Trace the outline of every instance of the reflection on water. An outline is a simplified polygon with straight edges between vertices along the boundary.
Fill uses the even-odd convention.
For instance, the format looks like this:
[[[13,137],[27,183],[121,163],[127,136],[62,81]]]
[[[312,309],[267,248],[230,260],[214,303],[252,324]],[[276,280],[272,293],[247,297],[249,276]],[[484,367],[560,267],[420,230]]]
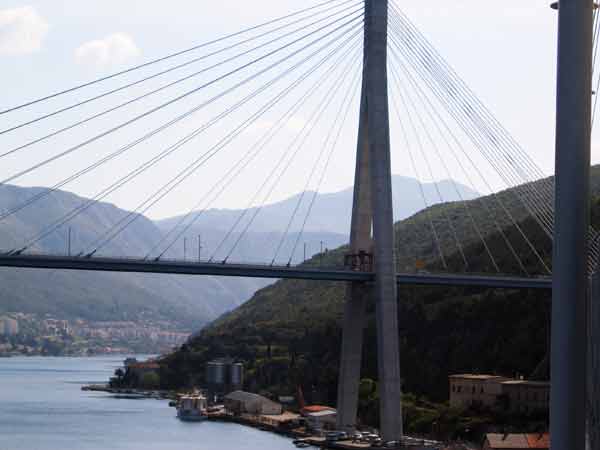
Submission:
[[[166,401],[117,399],[107,394],[80,391],[82,385],[106,380],[123,361],[113,356],[92,358],[0,358],[0,450],[223,450],[285,450],[294,448],[288,439],[257,430],[232,424],[208,423],[186,423],[176,420],[174,409],[169,408]]]

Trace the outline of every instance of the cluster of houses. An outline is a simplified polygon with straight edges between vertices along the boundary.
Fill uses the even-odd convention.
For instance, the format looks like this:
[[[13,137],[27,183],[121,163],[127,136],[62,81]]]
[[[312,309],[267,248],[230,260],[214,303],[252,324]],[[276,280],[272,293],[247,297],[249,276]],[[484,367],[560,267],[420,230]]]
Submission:
[[[328,431],[336,429],[336,409],[327,406],[315,405],[306,405],[300,399],[299,412],[291,412],[283,405],[294,401],[294,397],[280,397],[278,402],[261,395],[241,390],[243,382],[243,366],[233,360],[218,360],[210,363],[207,368],[207,375],[209,399],[222,401],[225,413],[260,424],[278,428],[294,429],[302,427],[314,435],[323,435]],[[522,413],[532,413],[548,410],[550,387],[549,382],[530,381],[493,375],[471,374],[460,374],[449,376],[450,392],[450,405],[459,408],[470,408],[479,407],[488,409]],[[482,450],[502,450],[549,449],[549,434],[500,434],[488,433],[485,438]],[[129,359],[124,362],[127,372],[140,378],[149,373],[158,372],[159,366],[156,361],[139,362],[134,359]]]

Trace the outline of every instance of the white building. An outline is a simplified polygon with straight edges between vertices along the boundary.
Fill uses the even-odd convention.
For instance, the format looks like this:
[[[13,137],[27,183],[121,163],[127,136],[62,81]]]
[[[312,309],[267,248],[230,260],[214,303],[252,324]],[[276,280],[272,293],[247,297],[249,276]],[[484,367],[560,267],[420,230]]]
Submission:
[[[306,421],[307,427],[311,430],[315,432],[320,432],[324,430],[334,430],[336,427],[337,414],[336,410],[332,409],[323,410],[314,412],[310,412],[304,415]]]
[[[17,320],[11,318],[5,317],[0,317],[0,335],[13,336],[19,333],[19,328]]]

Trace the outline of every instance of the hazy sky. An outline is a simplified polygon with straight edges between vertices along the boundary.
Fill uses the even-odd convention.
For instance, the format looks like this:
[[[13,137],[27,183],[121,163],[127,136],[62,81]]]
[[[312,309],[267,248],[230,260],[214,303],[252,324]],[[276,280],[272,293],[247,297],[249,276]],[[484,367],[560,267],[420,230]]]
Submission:
[[[3,0],[0,7],[0,58],[2,89],[0,108],[5,108],[211,39],[317,3],[297,0],[209,1],[173,0],[168,2],[152,0]],[[547,174],[553,171],[556,34],[556,12],[548,7],[549,0],[486,2],[478,0],[432,1],[400,0],[396,3],[407,13]],[[146,213],[155,219],[186,212],[238,158],[276,119],[274,115],[264,117],[240,139],[231,143],[227,153],[214,159],[179,188]],[[121,131],[58,163],[15,181],[16,184],[49,186],[146,132],[149,126],[156,126],[197,104],[198,100]],[[88,196],[98,193],[118,177],[222,110],[222,107],[201,111],[177,130],[145,145],[132,154],[63,188]],[[122,207],[135,208],[147,195],[197,156],[197,151],[211,146],[239,122],[235,118],[193,143],[180,157],[174,157],[105,199]],[[142,103],[128,113],[95,123],[0,161],[0,175],[2,179],[151,107],[150,103]],[[321,190],[328,193],[352,185],[357,115],[355,97],[344,129]],[[75,112],[0,137],[0,149],[7,150],[129,98],[121,93],[113,100],[87,106]],[[269,170],[267,163],[275,160],[272,152],[259,167],[249,169],[217,199],[212,207],[245,207]],[[137,78],[133,76],[0,118],[0,125],[3,129]],[[275,201],[301,191],[318,153],[302,151],[267,201]],[[276,146],[285,146],[308,121],[311,108],[302,108],[286,126]],[[414,176],[413,171],[399,148],[401,141],[393,139],[393,173]],[[313,150],[327,137],[328,127],[315,128]],[[433,161],[434,179],[447,178],[440,164]],[[337,114],[335,107],[325,113],[323,124],[332,123]],[[159,96],[164,101],[186,90],[181,89]],[[495,190],[503,188],[501,181],[489,179]],[[459,182],[468,182],[458,171],[452,174]],[[173,80],[182,74],[172,74],[161,81]],[[309,187],[314,187],[318,180],[318,170]],[[338,98],[350,85],[349,77]],[[247,117],[254,110],[249,107],[243,112]],[[242,89],[236,99],[249,93]],[[475,187],[485,192],[485,187],[477,183]],[[170,67],[174,61],[154,69]],[[188,90],[198,84],[185,84]],[[323,85],[323,96],[330,89]],[[141,88],[131,92],[146,92]],[[426,182],[432,177],[423,175]]]

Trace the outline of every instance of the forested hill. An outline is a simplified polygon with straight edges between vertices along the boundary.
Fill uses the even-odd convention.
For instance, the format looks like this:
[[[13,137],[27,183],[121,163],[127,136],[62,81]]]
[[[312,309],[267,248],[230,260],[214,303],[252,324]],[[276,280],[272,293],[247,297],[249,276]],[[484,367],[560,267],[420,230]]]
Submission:
[[[510,375],[520,374],[544,378],[548,376],[544,362],[547,348],[550,311],[550,293],[530,290],[488,290],[473,288],[453,288],[403,287],[398,292],[403,390],[436,401],[446,401],[448,393],[448,374],[462,372],[486,372]],[[316,400],[335,404],[344,292],[344,284],[286,280],[261,290],[247,303],[220,318],[179,351],[166,358],[163,365],[163,384],[172,386],[199,383],[203,378],[203,363],[212,358],[227,355],[243,359],[247,366],[247,388],[279,394],[293,394],[298,384]],[[424,261],[427,270],[435,271],[441,268],[439,252],[432,239],[429,218],[433,220],[440,236],[442,250],[451,271],[465,271],[463,259],[447,226],[447,219],[452,220],[472,272],[493,272],[493,266],[472,224],[473,216],[503,273],[520,273],[519,265],[505,243],[507,238],[520,256],[529,274],[545,275],[545,270],[517,228],[501,217],[498,199],[509,209],[542,257],[547,267],[551,265],[551,242],[534,220],[528,217],[510,189],[493,197],[487,197],[469,202],[467,210],[462,204],[455,203],[436,206],[397,223],[395,228],[400,270],[414,270],[415,261]],[[377,372],[374,306],[368,305],[362,377],[377,380]],[[600,166],[593,167],[592,185],[595,197],[600,193]],[[340,248],[326,256],[340,262],[346,249]],[[600,225],[600,205],[594,201],[593,222]]]

